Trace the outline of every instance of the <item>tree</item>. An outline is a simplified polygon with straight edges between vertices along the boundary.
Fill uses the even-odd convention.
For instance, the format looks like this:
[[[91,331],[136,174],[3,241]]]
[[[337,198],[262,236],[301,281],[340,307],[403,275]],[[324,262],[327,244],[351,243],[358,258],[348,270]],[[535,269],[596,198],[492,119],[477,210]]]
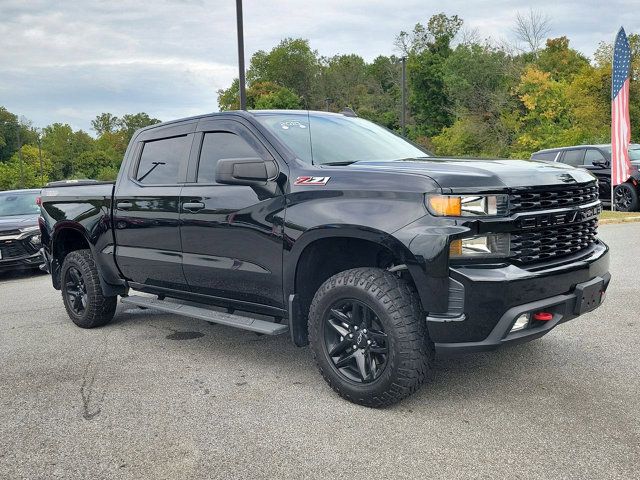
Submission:
[[[411,135],[436,135],[445,127],[449,126],[452,122],[453,118],[449,108],[449,100],[445,92],[444,73],[444,65],[447,58],[451,53],[451,42],[462,26],[462,20],[456,16],[449,17],[441,13],[430,18],[426,28],[419,23],[414,28],[413,34],[409,35],[402,31],[396,40],[396,44],[401,46],[408,56],[407,67],[409,90],[409,105],[416,124],[412,129]]]
[[[567,87],[565,83],[554,80],[549,73],[541,71],[533,66],[529,66],[525,70],[516,91],[523,105],[525,112],[521,119],[521,129],[514,146],[518,156],[526,157],[532,152],[540,149],[573,143],[568,134],[572,125],[570,106],[567,97]]]
[[[147,113],[141,112],[134,114],[126,114],[121,117],[118,123],[119,129],[124,132],[127,142],[131,139],[133,135],[138,129],[162,122],[159,119],[150,117]]]
[[[120,119],[110,113],[102,113],[95,118],[95,119],[91,121],[92,128],[99,137],[106,133],[113,133],[120,125]]]
[[[14,153],[18,151],[19,146],[36,142],[37,137],[30,124],[24,117],[20,118],[3,107],[0,107],[0,162],[9,160]]]
[[[308,40],[300,39],[286,38],[269,52],[259,51],[252,56],[247,74],[247,79],[249,84],[257,82],[272,82],[290,90],[303,98],[307,104],[311,103],[314,86],[314,82],[319,70],[317,52],[311,50]]]
[[[535,63],[539,69],[550,74],[552,79],[570,81],[585,67],[589,66],[589,62],[587,58],[577,51],[569,48],[569,39],[565,36],[546,40],[546,48],[539,51],[538,57]]]
[[[251,84],[247,90],[247,109],[296,109],[301,107],[301,99],[296,93],[285,87],[280,86],[272,82],[256,82]],[[238,82],[237,78],[228,90],[218,90],[218,100],[220,111],[235,110],[240,109],[239,100]]]
[[[30,145],[24,145],[21,149],[21,159],[17,152],[6,162],[0,164],[0,190],[24,188],[36,188],[44,186],[50,179],[52,168],[52,162],[50,157],[47,152],[42,152],[42,171],[40,163],[40,153],[37,147]]]
[[[517,12],[516,17],[516,24],[513,31],[517,39],[524,43],[530,52],[535,55],[541,47],[546,36],[550,30],[550,18],[546,15],[537,10],[530,9],[527,15]]]

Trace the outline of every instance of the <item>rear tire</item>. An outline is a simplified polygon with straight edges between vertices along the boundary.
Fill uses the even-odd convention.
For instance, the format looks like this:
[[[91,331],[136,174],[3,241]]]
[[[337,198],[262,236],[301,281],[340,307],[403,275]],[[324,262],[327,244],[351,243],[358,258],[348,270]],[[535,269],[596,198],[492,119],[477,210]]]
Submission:
[[[342,397],[352,402],[369,407],[385,407],[398,402],[416,391],[428,376],[433,360],[433,345],[428,336],[425,319],[414,287],[404,280],[384,270],[373,268],[357,268],[336,274],[323,283],[315,295],[310,308],[309,319],[309,338],[314,357],[321,374],[330,386]]]
[[[100,285],[99,274],[90,250],[78,250],[70,253],[65,257],[61,271],[61,288],[64,305],[71,320],[78,326],[82,328],[93,328],[105,325],[113,318],[117,304],[117,296],[110,297],[104,296]]]
[[[615,210],[626,212],[637,211],[639,204],[638,192],[634,186],[628,183],[624,183],[617,186],[614,191]]]

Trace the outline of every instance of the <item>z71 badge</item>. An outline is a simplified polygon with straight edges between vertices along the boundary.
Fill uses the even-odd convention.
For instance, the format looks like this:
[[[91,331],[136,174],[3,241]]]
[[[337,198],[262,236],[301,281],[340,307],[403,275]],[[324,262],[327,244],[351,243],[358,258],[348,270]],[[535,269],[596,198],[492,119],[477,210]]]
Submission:
[[[323,186],[327,184],[331,177],[300,176],[295,181],[294,185],[319,185]]]

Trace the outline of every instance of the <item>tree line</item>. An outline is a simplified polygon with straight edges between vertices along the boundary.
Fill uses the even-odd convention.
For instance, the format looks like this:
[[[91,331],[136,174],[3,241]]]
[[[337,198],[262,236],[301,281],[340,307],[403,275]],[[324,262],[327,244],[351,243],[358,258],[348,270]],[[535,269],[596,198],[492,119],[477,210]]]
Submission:
[[[531,10],[527,16],[518,14],[514,32],[519,41],[511,44],[504,41],[481,40],[477,32],[466,30],[460,17],[437,14],[407,32],[400,32],[394,40],[398,55],[379,56],[369,63],[355,53],[321,57],[305,38],[287,38],[268,51],[258,51],[251,57],[247,73],[247,105],[249,109],[307,109],[340,111],[349,106],[361,117],[370,119],[395,131],[400,131],[402,87],[401,81],[402,59],[406,62],[407,84],[406,136],[440,155],[512,158],[528,158],[532,152],[543,148],[589,143],[606,143],[610,141],[611,42],[602,41],[591,59],[571,47],[568,37],[547,38],[549,19]],[[101,113],[91,123],[95,136],[58,122],[37,130],[27,121],[0,106],[0,189],[41,186],[48,181],[75,178],[115,179],[128,143],[136,129],[160,122],[145,113],[129,114],[117,117],[109,113]],[[630,99],[632,140],[640,134],[640,103],[640,35],[632,34],[629,38],[633,56]],[[239,109],[238,79],[227,88],[217,91],[220,110]]]
[[[48,182],[57,180],[86,178],[102,180],[115,180],[129,141],[137,129],[161,122],[145,113],[127,114],[119,118],[107,112],[99,115],[91,122],[96,138],[81,130],[75,130],[68,124],[54,123],[41,129],[34,128],[29,121],[9,111],[5,107],[0,107],[0,190],[41,187]]]
[[[547,38],[549,19],[536,11],[517,15],[513,31],[517,40],[511,44],[504,41],[481,40],[476,30],[465,30],[463,20],[459,16],[434,15],[425,24],[417,23],[411,32],[400,32],[394,42],[399,55],[379,56],[369,63],[356,54],[320,56],[305,39],[285,39],[269,51],[258,51],[251,57],[247,74],[247,108],[303,108],[339,111],[348,106],[362,116],[396,131],[400,130],[402,57],[406,59],[407,81],[407,136],[441,155],[513,158],[528,158],[532,152],[543,148],[589,143],[609,143],[612,43],[602,40],[591,59],[571,47],[568,37]],[[631,118],[640,118],[640,36],[632,33],[629,37],[633,57],[630,99]],[[217,92],[220,110],[238,109],[238,80],[228,87]],[[640,122],[632,122],[632,139],[640,135]]]

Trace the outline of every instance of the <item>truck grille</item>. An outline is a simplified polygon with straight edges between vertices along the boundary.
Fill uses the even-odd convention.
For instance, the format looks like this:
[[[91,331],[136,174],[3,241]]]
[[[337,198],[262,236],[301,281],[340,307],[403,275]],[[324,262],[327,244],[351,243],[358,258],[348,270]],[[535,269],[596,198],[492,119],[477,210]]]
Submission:
[[[592,219],[582,223],[552,227],[528,232],[516,232],[511,234],[511,251],[514,261],[522,263],[530,263],[549,260],[575,253],[587,248],[596,242],[598,219]]]
[[[586,185],[569,185],[556,188],[558,189],[516,193],[509,195],[509,209],[510,213],[524,212],[557,208],[564,208],[577,206],[587,204],[598,200],[598,187],[594,182]]]
[[[2,254],[1,259],[2,260],[21,257],[33,254],[34,252],[28,250],[22,242],[13,240],[7,240],[3,241],[0,241],[0,250]]]

